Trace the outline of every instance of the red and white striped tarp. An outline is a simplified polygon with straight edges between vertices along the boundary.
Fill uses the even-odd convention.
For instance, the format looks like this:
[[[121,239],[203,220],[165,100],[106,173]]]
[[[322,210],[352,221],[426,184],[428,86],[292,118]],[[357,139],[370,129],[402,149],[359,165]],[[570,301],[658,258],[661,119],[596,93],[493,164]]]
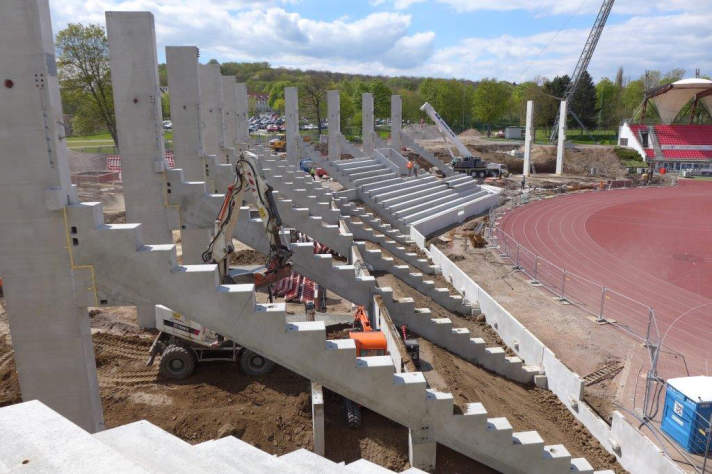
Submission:
[[[119,172],[118,182],[122,182],[121,167],[121,162],[120,155],[106,155],[106,165],[107,169],[111,171],[115,171]],[[171,151],[165,153],[165,160],[169,168],[175,168],[175,164],[174,153]]]
[[[293,272],[291,275],[280,280],[275,286],[274,291],[274,295],[278,297],[284,297],[287,302],[305,303],[310,302],[314,303],[315,291],[315,282],[303,276]]]

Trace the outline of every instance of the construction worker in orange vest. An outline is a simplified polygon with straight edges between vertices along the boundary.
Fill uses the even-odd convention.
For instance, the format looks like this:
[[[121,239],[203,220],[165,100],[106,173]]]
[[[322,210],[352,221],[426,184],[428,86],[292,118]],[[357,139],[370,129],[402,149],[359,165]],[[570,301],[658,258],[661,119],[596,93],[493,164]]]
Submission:
[[[413,161],[411,160],[409,160],[407,164],[408,174],[409,177],[412,176],[413,168]]]

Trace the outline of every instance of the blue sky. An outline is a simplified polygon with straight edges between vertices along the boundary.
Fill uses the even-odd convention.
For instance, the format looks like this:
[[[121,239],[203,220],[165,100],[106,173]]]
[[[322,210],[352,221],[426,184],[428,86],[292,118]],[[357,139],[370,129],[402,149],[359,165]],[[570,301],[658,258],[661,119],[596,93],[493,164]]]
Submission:
[[[272,65],[357,73],[467,78],[475,80],[490,77],[518,82],[568,73],[573,69],[602,0],[376,0],[344,1],[303,0],[50,0],[55,31],[72,21],[104,23],[104,10],[152,11],[155,15],[160,61],[166,45],[197,45],[201,50],[201,58],[223,61],[269,61]],[[669,70],[680,66],[692,75],[697,67],[705,74],[712,74],[712,0],[617,0],[589,70],[596,79],[614,76],[618,67],[623,65],[626,77],[637,78],[647,69]]]

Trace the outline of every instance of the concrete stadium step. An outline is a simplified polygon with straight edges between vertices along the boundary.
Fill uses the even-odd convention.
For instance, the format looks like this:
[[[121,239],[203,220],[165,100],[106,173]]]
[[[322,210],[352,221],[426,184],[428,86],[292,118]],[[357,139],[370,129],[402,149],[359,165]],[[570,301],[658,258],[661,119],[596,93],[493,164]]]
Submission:
[[[319,473],[346,473],[350,472],[344,465],[335,463],[312,452],[305,449],[299,449],[297,450],[280,456],[279,459],[294,466],[302,469],[306,472]]]
[[[353,473],[364,474],[391,474],[395,472],[390,470],[364,459],[360,459],[351,463],[350,463],[345,466],[346,471]]]
[[[417,198],[409,199],[404,201],[393,203],[389,206],[389,210],[394,213],[402,209],[405,209],[410,207],[425,202],[431,202],[440,198],[444,197],[448,197],[452,196],[452,191],[445,189],[434,190],[433,192]]]
[[[401,182],[395,184],[391,183],[378,187],[374,187],[365,192],[365,194],[372,197],[385,192],[400,190],[427,183],[435,183],[439,180],[433,176],[429,176],[425,177],[407,180],[403,178],[399,178]]]
[[[377,202],[383,207],[390,210],[390,206],[405,201],[409,201],[415,199],[420,199],[424,200],[431,195],[438,192],[445,191],[447,188],[440,183],[432,183],[432,184],[420,186],[420,189],[410,188],[407,193],[403,194],[399,193],[389,198],[383,199],[378,195]],[[455,194],[451,191],[449,191],[450,194]]]
[[[358,169],[348,175],[355,184],[357,179],[367,178],[388,173],[388,169],[384,167],[379,167],[377,168],[371,169],[364,171]]]
[[[396,176],[394,172],[393,177],[384,179],[380,181],[361,185],[360,187],[361,191],[365,193],[369,193],[373,189],[383,188],[388,186],[395,185],[402,183],[403,179]]]
[[[428,193],[425,191],[438,189],[445,187],[440,183],[431,181],[427,181],[423,183],[415,183],[414,185],[394,190],[392,188],[383,192],[372,192],[372,196],[375,202],[380,204],[385,201],[392,202],[387,200],[393,199],[413,197],[417,197],[418,193],[423,196]]]
[[[374,165],[380,165],[379,161],[372,158],[358,158],[360,159],[342,160],[336,161],[332,163],[336,168],[342,170],[346,170],[363,166]]]
[[[277,473],[294,474],[308,472],[281,459],[257,448],[239,439],[232,436],[228,436],[217,440],[212,440],[201,443],[194,446],[195,450],[203,454],[233,465],[238,466],[241,471],[247,474]]]
[[[418,199],[410,202],[409,207],[401,206],[400,210],[395,211],[392,207],[387,208],[396,218],[413,214],[448,202],[452,202],[454,196],[452,191],[441,193],[441,197],[433,198],[423,197],[422,199]]]
[[[137,472],[150,472],[123,455],[118,451],[106,445],[67,419],[63,417],[39,401],[35,400],[0,408],[0,471],[5,472],[91,473]]]
[[[384,170],[383,173],[363,178],[358,178],[353,180],[353,184],[358,187],[359,187],[374,183],[382,183],[390,180],[395,174],[393,171]]]
[[[140,225],[133,228],[133,237],[126,229],[114,229],[104,224],[99,204],[69,207],[70,226],[78,226],[77,264],[94,264],[98,274],[97,284],[101,292],[114,291],[126,292],[135,302],[163,301],[172,309],[311,380],[316,380],[336,392],[405,426],[415,426],[430,422],[434,440],[477,459],[485,458],[499,470],[554,474],[563,473],[556,461],[546,458],[539,452],[535,459],[503,456],[512,445],[512,431],[506,420],[489,422],[487,431],[479,425],[477,417],[455,414],[452,394],[426,389],[422,373],[396,374],[392,359],[386,356],[355,358],[355,344],[346,342],[326,341],[324,323],[285,323],[285,304],[257,305],[254,301],[254,285],[217,285],[216,265],[177,266],[171,270],[169,258],[163,267],[143,257]],[[332,265],[331,255],[313,254],[312,244],[293,244],[294,260],[309,266],[309,270],[334,281],[324,283],[333,289],[335,280],[351,301],[370,301],[374,287],[373,277],[357,277],[353,265]],[[303,453],[295,456],[307,463],[314,461],[311,455]],[[97,209],[100,216],[94,229],[87,223],[93,221]],[[449,320],[436,321],[432,324],[450,327]],[[246,227],[262,224],[250,222]]]
[[[234,465],[206,455],[201,455],[192,445],[146,421],[142,420],[94,434],[95,438],[119,452],[147,470],[153,472],[178,473],[200,473],[225,472],[238,473],[243,472]]]

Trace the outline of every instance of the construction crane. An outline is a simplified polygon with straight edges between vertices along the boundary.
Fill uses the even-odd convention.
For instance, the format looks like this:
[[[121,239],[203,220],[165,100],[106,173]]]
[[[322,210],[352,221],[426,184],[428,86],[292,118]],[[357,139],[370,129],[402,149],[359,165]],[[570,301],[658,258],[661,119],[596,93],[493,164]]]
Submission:
[[[480,178],[493,177],[499,177],[508,175],[508,171],[506,165],[486,162],[479,157],[474,157],[467,147],[459,140],[457,136],[432,106],[426,101],[420,108],[421,111],[426,113],[434,123],[445,140],[456,148],[461,157],[456,157],[448,144],[447,149],[452,159],[451,165],[455,171],[463,173]]]
[[[239,208],[242,204],[245,191],[250,192],[265,227],[265,233],[270,246],[267,265],[264,273],[253,273],[255,286],[265,286],[291,274],[290,260],[292,253],[281,241],[279,233],[281,226],[281,221],[273,195],[273,189],[263,179],[256,170],[256,164],[257,156],[250,152],[242,152],[235,166],[235,178],[233,183],[229,186],[215,222],[215,235],[202,255],[202,260],[206,263],[214,263],[218,265],[222,282],[232,283],[229,274],[229,255],[235,251],[232,242],[232,235],[239,216]]]
[[[577,63],[572,76],[571,81],[565,92],[563,99],[570,103],[570,100],[574,95],[583,74],[587,69],[597,45],[615,0],[603,0],[601,7]],[[560,116],[557,114],[550,138],[550,142],[554,142],[557,138],[559,125]],[[585,128],[581,121],[570,107],[569,112],[579,124],[583,128]]]

